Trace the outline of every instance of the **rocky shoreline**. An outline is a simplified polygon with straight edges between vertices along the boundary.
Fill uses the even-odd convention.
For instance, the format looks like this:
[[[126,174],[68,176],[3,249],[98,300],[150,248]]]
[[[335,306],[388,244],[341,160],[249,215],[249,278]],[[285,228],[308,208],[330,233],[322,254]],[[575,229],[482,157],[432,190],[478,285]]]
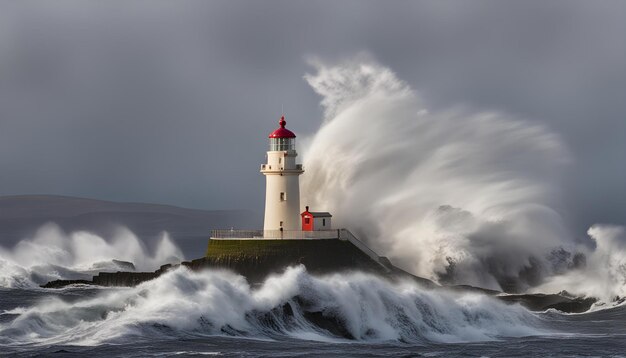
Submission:
[[[408,273],[394,266],[385,257],[380,257],[376,260],[369,256],[349,242],[340,240],[268,240],[262,241],[246,240],[210,240],[206,256],[201,258],[176,264],[167,264],[152,272],[133,272],[129,271],[107,272],[100,272],[90,280],[57,280],[46,283],[42,288],[61,288],[72,285],[91,285],[109,287],[131,287],[156,278],[169,270],[184,266],[194,271],[209,269],[228,269],[242,275],[253,285],[260,284],[269,274],[282,272],[285,267],[303,264],[310,274],[325,274],[341,272],[360,271],[377,275],[390,280],[411,279],[428,288],[479,292],[511,304],[518,303],[532,311],[544,311],[548,309],[555,309],[563,312],[574,313],[586,312],[597,300],[593,298],[574,297],[565,292],[554,294],[504,294],[503,292],[467,286],[440,286],[429,280]]]

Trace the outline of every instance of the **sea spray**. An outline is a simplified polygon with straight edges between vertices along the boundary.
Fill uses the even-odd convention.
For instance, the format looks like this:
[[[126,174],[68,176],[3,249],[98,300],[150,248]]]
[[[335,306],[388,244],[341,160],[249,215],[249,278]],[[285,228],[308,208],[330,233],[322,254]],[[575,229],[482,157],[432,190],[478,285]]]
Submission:
[[[559,191],[561,171],[570,159],[569,154],[559,137],[546,127],[497,112],[477,112],[462,108],[432,110],[419,95],[390,70],[371,60],[360,57],[337,65],[327,65],[319,61],[312,62],[317,72],[304,77],[321,97],[325,113],[324,123],[304,151],[307,174],[302,179],[303,204],[333,212],[335,225],[349,227],[377,251],[413,273],[446,283],[462,283],[497,289],[520,291],[543,282],[544,278],[571,265],[571,261],[552,260],[553,252],[574,252],[578,249],[556,209],[561,207]]]
[[[0,344],[76,344],[83,345],[135,341],[142,338],[163,339],[212,335],[225,335],[264,338],[292,337],[323,340],[348,341],[458,342],[492,340],[501,337],[524,336],[546,333],[541,319],[518,305],[510,306],[484,295],[427,290],[413,282],[391,282],[369,275],[358,273],[314,277],[308,274],[303,266],[288,268],[284,273],[270,277],[258,288],[252,288],[243,277],[226,271],[209,271],[193,272],[183,267],[169,272],[156,279],[132,288],[104,290],[95,297],[66,302],[57,298],[48,298],[32,306],[13,310],[19,315],[10,322],[0,324]]]
[[[133,262],[137,270],[153,271],[161,265],[182,260],[184,257],[180,249],[172,242],[167,233],[163,233],[162,237],[153,250],[148,250],[140,239],[128,229],[120,227],[112,237],[106,239],[86,231],[79,231],[66,234],[57,225],[49,223],[40,228],[32,238],[22,240],[10,249],[0,247],[0,287],[32,287],[56,279],[90,279],[92,274],[100,270],[120,270],[111,260],[120,260]]]
[[[555,292],[561,290],[565,290],[573,294],[597,297],[600,305],[593,308],[605,308],[612,307],[616,304],[624,304],[626,297],[626,227],[615,225],[599,224],[591,227],[588,231],[589,236],[594,240],[595,248],[587,250],[585,260],[577,268],[549,278],[545,283],[532,290],[536,292]]]

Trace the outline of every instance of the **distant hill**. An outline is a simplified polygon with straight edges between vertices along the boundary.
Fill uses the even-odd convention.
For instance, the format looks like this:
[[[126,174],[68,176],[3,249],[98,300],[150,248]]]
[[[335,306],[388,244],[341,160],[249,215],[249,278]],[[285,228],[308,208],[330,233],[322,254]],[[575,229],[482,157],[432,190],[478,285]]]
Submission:
[[[0,245],[6,247],[12,246],[23,238],[29,238],[45,223],[54,222],[67,232],[86,230],[108,238],[118,226],[126,226],[149,245],[160,237],[160,232],[167,231],[188,258],[202,257],[204,254],[211,229],[226,228],[258,228],[262,223],[261,216],[257,213],[247,210],[220,210],[212,211],[189,209],[166,205],[139,203],[124,203],[72,197],[39,195],[0,196]]]

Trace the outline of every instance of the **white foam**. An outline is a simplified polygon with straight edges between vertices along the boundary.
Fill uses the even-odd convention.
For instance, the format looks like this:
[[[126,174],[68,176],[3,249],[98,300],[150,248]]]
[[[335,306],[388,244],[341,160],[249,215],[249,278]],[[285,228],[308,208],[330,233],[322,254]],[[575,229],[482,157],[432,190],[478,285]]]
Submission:
[[[215,352],[197,351],[177,351],[179,352],[174,352],[171,354],[178,355],[186,355],[184,356],[193,355],[213,355],[218,356],[216,355],[221,355],[221,352]]]

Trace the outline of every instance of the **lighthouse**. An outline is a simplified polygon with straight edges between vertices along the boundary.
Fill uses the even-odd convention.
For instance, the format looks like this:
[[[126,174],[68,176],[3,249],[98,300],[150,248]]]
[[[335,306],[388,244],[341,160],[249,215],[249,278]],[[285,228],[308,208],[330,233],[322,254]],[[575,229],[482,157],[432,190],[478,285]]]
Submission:
[[[304,172],[301,164],[296,163],[297,154],[295,146],[296,135],[286,128],[286,122],[283,115],[279,122],[279,128],[269,134],[269,149],[267,153],[267,162],[261,166],[260,172],[266,177],[266,192],[264,226],[264,231],[276,230],[285,231],[301,230],[299,176]]]

